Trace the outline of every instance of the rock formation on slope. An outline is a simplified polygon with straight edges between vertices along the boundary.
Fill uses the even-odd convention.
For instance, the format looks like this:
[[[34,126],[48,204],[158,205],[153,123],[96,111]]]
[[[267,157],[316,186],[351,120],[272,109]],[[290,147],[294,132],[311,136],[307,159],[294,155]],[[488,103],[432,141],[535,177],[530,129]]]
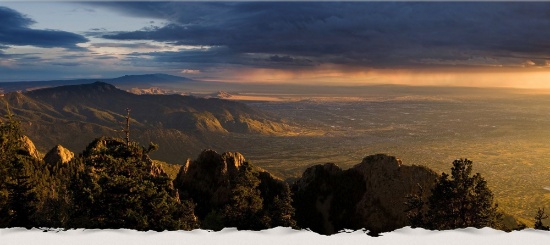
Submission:
[[[358,229],[362,228],[360,220],[357,219],[356,205],[365,194],[365,184],[363,178],[356,171],[350,170],[344,170],[332,163],[328,163],[323,165],[315,165],[305,170],[301,178],[296,181],[291,187],[293,195],[293,205],[296,211],[296,220],[299,227],[304,228],[308,228],[316,232],[327,235],[335,233],[344,228],[353,229]]]
[[[30,156],[36,159],[41,159],[41,154],[39,153],[31,139],[25,135],[23,135],[21,139],[22,143],[23,151]]]
[[[53,164],[60,163],[65,164],[71,161],[74,157],[74,153],[69,150],[58,144],[53,148],[45,155],[43,159],[45,163]]]
[[[203,223],[203,228],[210,229],[220,229],[224,226],[236,227],[240,229],[264,229],[279,226],[296,227],[293,218],[294,210],[291,205],[291,196],[288,184],[270,174],[264,170],[253,166],[245,160],[244,156],[237,152],[228,152],[219,154],[212,150],[204,150],[197,159],[192,161],[188,160],[181,168],[174,182],[174,186],[178,189],[182,199],[192,199],[196,204],[195,213]]]
[[[231,176],[236,174],[238,169],[245,161],[244,156],[237,152],[227,152],[220,155],[216,152],[212,150],[204,150],[195,161],[188,160],[181,168],[174,182],[176,188],[180,190],[180,196],[193,198],[198,204],[197,216],[203,217],[211,210],[207,209],[203,210],[202,207],[219,206],[228,202],[231,195],[229,183]]]
[[[381,154],[365,157],[361,163],[353,167],[353,170],[359,173],[363,176],[366,185],[366,193],[356,206],[357,213],[362,221],[364,226],[376,232],[388,231],[396,229],[407,225],[408,220],[404,211],[406,210],[405,199],[407,195],[418,192],[419,186],[423,187],[424,193],[424,199],[428,197],[438,175],[430,169],[422,166],[412,166],[402,165],[402,161],[394,157]]]
[[[343,170],[334,164],[317,165],[309,168],[303,173],[302,177],[295,182],[292,187],[294,203],[298,225],[303,228],[308,228],[323,234],[332,234],[346,228],[351,229],[365,228],[375,233],[393,230],[407,225],[404,202],[407,195],[417,192],[419,185],[425,190],[424,194],[426,198],[437,177],[436,173],[427,168],[419,166],[410,166],[402,165],[401,161],[395,157],[380,154],[368,156],[359,164],[347,170]]]

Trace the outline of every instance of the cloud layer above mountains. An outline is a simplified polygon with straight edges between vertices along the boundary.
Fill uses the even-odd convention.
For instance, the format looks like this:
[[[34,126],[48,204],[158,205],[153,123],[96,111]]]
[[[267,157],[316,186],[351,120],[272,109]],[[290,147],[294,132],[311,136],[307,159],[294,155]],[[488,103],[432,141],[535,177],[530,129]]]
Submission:
[[[282,74],[312,72],[323,70],[328,77],[355,72],[402,70],[433,70],[466,69],[500,71],[511,69],[549,68],[550,61],[550,10],[550,3],[544,2],[293,2],[93,2],[88,3],[59,3],[88,9],[79,13],[89,23],[98,18],[112,18],[112,23],[123,22],[117,16],[143,21],[142,28],[117,29],[101,26],[72,31],[33,27],[36,21],[25,13],[8,7],[0,7],[0,56],[11,58],[11,62],[0,62],[0,69],[29,65],[29,58],[36,58],[53,66],[82,65],[96,66],[98,71],[124,71],[165,69],[161,71],[176,74],[191,70],[198,71],[188,75],[219,77],[221,73],[230,74],[254,70],[257,74],[274,69]],[[22,46],[58,50],[33,53],[20,51]],[[60,57],[55,62],[46,60],[44,53],[50,58]],[[105,12],[115,13],[107,17],[100,14]]]
[[[242,2],[237,3],[125,3],[102,5],[132,16],[166,19],[166,24],[133,31],[106,33],[103,38],[118,40],[150,40],[185,45],[212,47],[198,53],[185,51],[179,52],[159,53],[157,57],[161,61],[184,62],[220,62],[271,67],[270,66],[291,68],[329,63],[355,67],[374,67],[383,68],[404,67],[409,68],[431,66],[544,66],[550,54],[550,33],[545,31],[550,27],[550,3],[459,3],[453,2],[439,3],[425,2],[419,3],[349,2],[345,3],[325,2],[318,3],[302,2],[278,2],[264,3]]]

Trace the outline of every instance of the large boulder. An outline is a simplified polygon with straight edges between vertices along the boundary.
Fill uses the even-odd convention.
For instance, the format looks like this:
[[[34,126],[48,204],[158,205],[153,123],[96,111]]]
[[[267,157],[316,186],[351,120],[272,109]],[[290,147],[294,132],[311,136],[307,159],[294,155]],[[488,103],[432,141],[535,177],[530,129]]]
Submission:
[[[71,161],[74,157],[74,153],[69,150],[58,144],[53,148],[45,155],[43,159],[45,163],[53,164],[60,163],[65,164]]]

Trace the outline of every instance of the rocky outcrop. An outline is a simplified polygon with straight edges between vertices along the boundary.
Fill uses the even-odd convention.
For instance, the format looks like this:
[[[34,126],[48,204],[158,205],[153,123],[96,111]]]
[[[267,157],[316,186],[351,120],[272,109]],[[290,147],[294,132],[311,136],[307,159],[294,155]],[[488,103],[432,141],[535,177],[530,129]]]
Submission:
[[[241,165],[246,161],[244,157],[241,153],[237,152],[226,152],[224,153],[223,153],[221,157],[222,157],[225,167],[230,174],[235,174],[238,170]]]
[[[60,145],[57,145],[49,151],[43,158],[44,162],[51,164],[53,164],[60,163],[65,164],[71,161],[74,157],[74,153]]]
[[[313,166],[305,170],[301,178],[296,181],[292,186],[293,200],[293,205],[296,211],[296,220],[299,227],[304,228],[308,228],[316,232],[327,235],[332,234],[346,228],[351,229],[361,229],[361,223],[357,218],[355,206],[365,194],[365,185],[362,177],[357,172],[349,170],[343,170],[335,164],[331,163]]]
[[[231,196],[229,183],[231,176],[236,174],[239,168],[245,161],[244,156],[237,152],[227,152],[220,155],[216,152],[212,150],[204,150],[195,161],[187,161],[181,168],[174,182],[176,188],[180,190],[180,196],[193,198],[198,204],[199,212],[197,213],[199,216],[204,215],[210,210],[201,210],[200,207],[218,206],[228,201]]]
[[[156,163],[149,158],[147,162],[149,170],[149,172],[152,176],[157,177],[161,176],[164,177],[168,177],[168,175],[164,170],[161,165]]]
[[[175,179],[179,180],[180,182],[183,181],[183,177],[184,179],[186,174],[187,174],[191,160],[189,159],[187,159],[185,164],[182,165],[179,170],[177,175]]]
[[[195,214],[203,221],[207,216],[212,217],[224,210],[225,205],[229,204],[234,195],[235,188],[239,188],[240,193],[246,188],[250,188],[243,192],[253,195],[253,193],[259,194],[262,201],[262,215],[271,214],[269,224],[275,226],[294,226],[294,222],[291,216],[293,211],[290,201],[290,190],[287,183],[273,176],[267,172],[248,163],[243,155],[237,152],[228,152],[220,154],[212,150],[204,150],[195,161],[188,160],[180,169],[174,182],[174,186],[178,189],[181,199],[192,199],[196,204]],[[242,223],[242,227],[246,227],[251,224]]]
[[[181,181],[185,181],[184,178],[188,179],[196,176],[207,175],[212,176],[214,179],[219,180],[227,178],[229,174],[235,174],[241,165],[246,161],[243,155],[237,152],[226,152],[221,155],[214,151],[209,149],[203,151],[195,161],[187,160],[180,170],[178,177]]]
[[[31,140],[30,138],[25,135],[23,135],[21,139],[22,143],[22,151],[32,157],[36,159],[41,159],[41,155],[37,150],[34,144]]]
[[[402,161],[395,157],[382,154],[365,157],[361,163],[351,169],[361,174],[365,182],[366,193],[356,205],[357,214],[360,218],[364,226],[372,231],[379,232],[389,231],[406,226],[408,222],[405,211],[407,207],[405,206],[406,196],[418,192],[419,186],[423,187],[424,193],[424,198],[428,197],[438,175],[433,171],[425,167],[419,166],[412,166],[402,165]]]
[[[356,229],[365,228],[374,233],[389,231],[406,226],[407,222],[404,203],[406,196],[417,192],[420,185],[424,190],[424,195],[426,199],[438,175],[426,167],[403,165],[400,160],[392,156],[379,154],[365,157],[362,162],[347,170],[343,170],[331,163],[310,167],[304,173],[292,186],[294,205],[296,209],[296,219],[299,226],[324,234],[332,234],[342,229]]]

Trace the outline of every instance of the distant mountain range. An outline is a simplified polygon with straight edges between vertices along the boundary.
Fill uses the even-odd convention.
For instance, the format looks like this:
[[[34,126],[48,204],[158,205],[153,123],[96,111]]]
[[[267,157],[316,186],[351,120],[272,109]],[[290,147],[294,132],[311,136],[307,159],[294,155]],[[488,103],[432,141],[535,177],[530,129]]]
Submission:
[[[485,98],[499,96],[503,94],[518,93],[544,93],[539,90],[504,88],[489,88],[459,87],[415,86],[384,84],[378,84],[352,85],[344,83],[340,84],[326,84],[322,82],[306,84],[249,82],[236,81],[228,82],[219,82],[199,80],[159,73],[154,74],[130,75],[114,78],[98,78],[63,80],[33,81],[0,82],[0,94],[18,91],[28,91],[59,86],[85,84],[99,81],[111,84],[123,90],[139,94],[149,93],[168,94],[191,94],[203,97],[211,97],[228,98],[232,95],[247,94],[260,94],[273,96],[282,95],[286,97],[293,95],[301,96],[308,99],[315,98],[315,99],[333,97],[348,97],[391,98],[408,98],[412,95],[421,99],[440,99],[443,95],[447,98],[462,98],[466,94],[471,97],[480,97]],[[229,94],[218,92],[223,91]]]
[[[0,90],[4,93],[19,91],[26,91],[43,88],[67,85],[74,85],[91,83],[99,81],[111,84],[121,88],[128,89],[135,87],[143,87],[145,88],[154,86],[183,83],[197,83],[198,81],[184,77],[170,75],[166,74],[157,73],[155,74],[133,75],[126,75],[121,77],[113,78],[82,79],[62,80],[36,81],[0,82]]]
[[[9,105],[11,110],[22,123],[26,133],[35,143],[39,151],[45,152],[57,144],[65,146],[72,151],[79,152],[93,139],[103,135],[121,137],[126,114],[126,109],[130,107],[131,129],[130,137],[144,144],[152,142],[159,144],[160,148],[154,155],[155,159],[176,163],[183,163],[182,155],[194,156],[203,149],[215,145],[227,147],[223,142],[228,135],[283,135],[294,131],[295,127],[289,125],[282,120],[239,102],[216,99],[209,99],[177,95],[138,95],[127,92],[107,83],[96,82],[91,84],[71,85],[33,90],[26,92],[13,92],[4,94],[3,98]],[[176,81],[177,77],[156,74],[150,76],[161,77],[166,81]],[[116,79],[120,83],[139,80],[129,76]],[[1,105],[0,114],[6,115],[6,107]]]

